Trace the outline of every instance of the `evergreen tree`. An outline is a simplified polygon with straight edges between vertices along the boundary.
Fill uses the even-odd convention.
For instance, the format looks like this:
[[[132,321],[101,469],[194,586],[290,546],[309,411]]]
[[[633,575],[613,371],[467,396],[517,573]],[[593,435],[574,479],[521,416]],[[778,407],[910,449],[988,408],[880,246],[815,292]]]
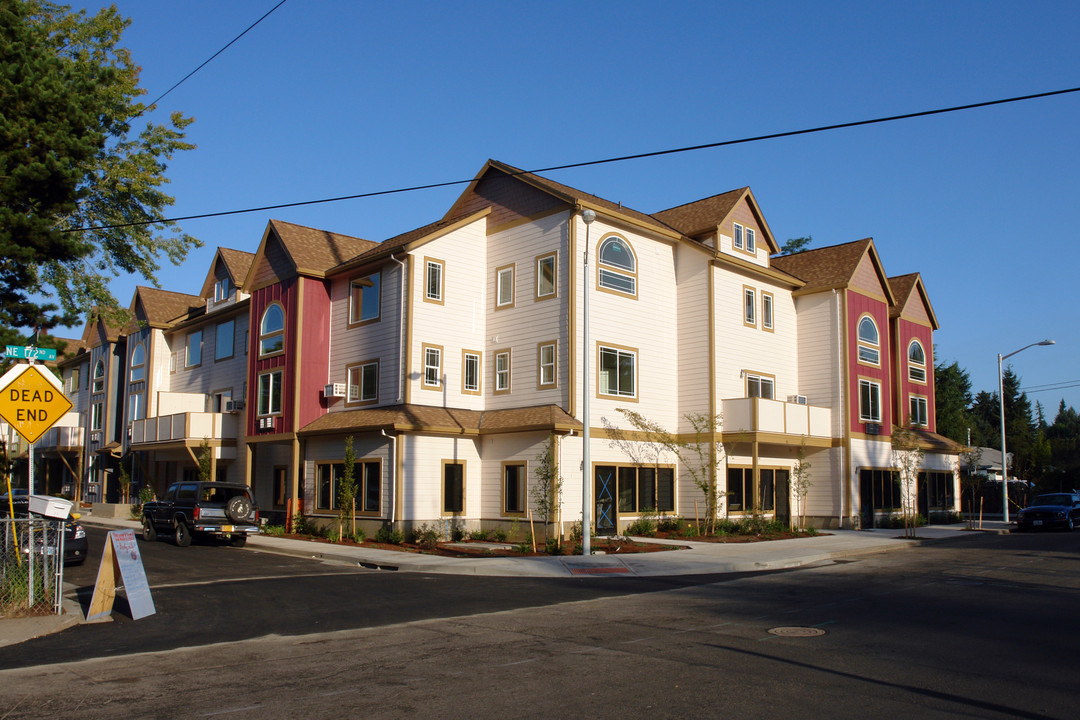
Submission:
[[[195,147],[184,140],[184,130],[191,120],[176,112],[165,125],[148,122],[138,131],[132,125],[148,108],[136,99],[146,92],[138,86],[138,68],[118,42],[129,22],[112,6],[92,16],[46,0],[0,0],[0,327],[31,328],[76,324],[80,312],[92,306],[117,310],[119,305],[108,289],[108,280],[122,272],[140,275],[155,284],[159,255],[179,264],[190,249],[201,244],[166,220],[164,211],[174,200],[162,191],[168,162],[176,152]],[[42,324],[36,295],[59,302]],[[98,230],[79,230],[87,226],[137,224]]]
[[[948,365],[940,364],[934,367],[934,380],[936,423],[937,432],[959,443],[966,445],[968,441],[968,431],[972,426],[972,418],[969,409],[972,403],[970,376],[955,361]]]

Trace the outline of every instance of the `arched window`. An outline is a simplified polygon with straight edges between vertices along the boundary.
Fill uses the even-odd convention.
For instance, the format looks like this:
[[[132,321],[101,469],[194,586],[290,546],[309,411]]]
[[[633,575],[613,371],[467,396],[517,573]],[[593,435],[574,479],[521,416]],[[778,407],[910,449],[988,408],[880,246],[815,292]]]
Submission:
[[[873,318],[866,314],[860,320],[858,326],[858,358],[860,362],[876,365],[880,364],[880,343],[878,330]]]
[[[599,267],[599,287],[630,295],[636,295],[636,259],[628,243],[619,236],[611,236],[601,241],[598,249]]]
[[[130,382],[139,382],[145,379],[145,347],[143,343],[137,343],[132,351],[131,358]]]
[[[103,360],[99,359],[94,369],[93,376],[92,393],[99,393],[104,392],[105,376],[105,368]]]
[[[926,361],[924,349],[918,340],[913,340],[910,344],[908,350],[908,365],[909,379],[918,382],[926,382]]]
[[[281,305],[274,303],[265,310],[260,323],[259,348],[259,355],[264,356],[282,352],[284,348],[284,313]]]

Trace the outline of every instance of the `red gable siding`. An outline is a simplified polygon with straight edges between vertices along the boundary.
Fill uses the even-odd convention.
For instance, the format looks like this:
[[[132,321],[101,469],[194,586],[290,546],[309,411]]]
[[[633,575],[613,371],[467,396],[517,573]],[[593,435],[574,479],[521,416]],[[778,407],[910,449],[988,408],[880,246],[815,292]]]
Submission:
[[[849,290],[847,294],[847,325],[848,329],[849,405],[852,432],[864,433],[867,425],[860,421],[860,406],[859,379],[868,379],[881,384],[881,435],[891,435],[891,420],[893,416],[893,398],[891,378],[891,349],[888,305],[885,301],[865,296]],[[858,362],[858,323],[863,314],[869,314],[877,326],[880,343],[880,365],[876,367]]]
[[[331,303],[330,298],[331,282],[305,279],[303,283],[303,296],[302,319],[300,326],[301,349],[300,356],[301,373],[298,403],[298,430],[327,412],[327,403],[322,394],[323,387],[332,380],[344,381],[344,378],[329,378],[330,324]]]
[[[297,279],[290,279],[256,290],[252,295],[250,305],[249,358],[255,359],[249,363],[247,429],[248,436],[293,431],[291,419],[293,415],[294,399],[295,355],[297,288]],[[261,373],[283,367],[282,412],[281,417],[276,417],[274,431],[258,430],[258,377]],[[269,305],[276,302],[281,303],[285,313],[285,327],[284,350],[282,354],[264,358],[259,357],[259,334],[262,316]]]
[[[927,430],[936,433],[936,423],[934,397],[933,332],[930,327],[901,318],[897,322],[896,366],[894,370],[895,383],[899,389],[896,420],[905,424],[909,414],[909,395],[915,395],[927,398],[928,424]],[[926,383],[912,382],[909,377],[907,352],[911,341],[916,339],[921,343],[926,357]]]

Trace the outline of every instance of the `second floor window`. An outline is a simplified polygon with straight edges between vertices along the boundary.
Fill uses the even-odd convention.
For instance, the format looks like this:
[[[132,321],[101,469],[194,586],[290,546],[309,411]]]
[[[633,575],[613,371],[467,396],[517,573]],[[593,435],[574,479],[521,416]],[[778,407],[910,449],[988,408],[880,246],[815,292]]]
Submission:
[[[754,326],[756,326],[756,290],[749,288],[744,288],[744,324]]]
[[[481,386],[481,355],[477,352],[463,351],[463,367],[462,390],[465,394],[480,394]]]
[[[137,343],[133,349],[131,357],[130,382],[139,382],[145,379],[145,364],[146,360],[145,345],[142,343]]]
[[[772,330],[774,326],[773,307],[773,296],[768,293],[762,292],[762,328],[765,330]]]
[[[860,408],[860,421],[865,422],[880,423],[882,418],[881,407],[881,386],[879,383],[867,380],[859,380],[859,386]]]
[[[216,328],[215,349],[215,360],[220,360],[232,357],[234,353],[234,321],[230,320],[219,324]]]
[[[273,303],[264,311],[259,328],[259,356],[265,356],[275,354],[284,351],[284,312],[281,305]]]
[[[441,347],[425,345],[423,349],[424,364],[423,387],[433,389],[441,387],[441,377],[442,373],[441,362]]]
[[[910,414],[909,421],[911,425],[924,427],[928,426],[928,407],[927,398],[923,397],[911,396],[909,400],[909,410]]]
[[[747,391],[747,396],[765,399],[774,399],[774,381],[772,378],[749,373],[746,375]]]
[[[551,387],[555,387],[557,378],[556,371],[556,344],[552,343],[543,344],[538,347],[538,364],[539,368],[538,385],[540,388]]]
[[[510,351],[498,351],[495,355],[495,393],[505,393],[511,391],[511,355]]]
[[[444,264],[442,260],[429,259],[425,259],[425,293],[424,300],[430,302],[442,304],[444,290],[443,286]]]
[[[513,307],[515,300],[515,269],[513,265],[502,267],[497,269],[496,274],[496,308]]]
[[[375,402],[378,398],[378,362],[370,362],[348,368],[348,402]]]
[[[636,351],[603,346],[599,347],[599,394],[630,398],[636,397]]]
[[[556,277],[556,255],[553,254],[537,258],[536,265],[536,300],[552,297],[557,294]]]
[[[258,379],[258,416],[280,414],[282,409],[282,371],[278,370],[260,375]]]
[[[98,431],[102,429],[103,419],[103,402],[92,403],[91,410],[91,430]]]

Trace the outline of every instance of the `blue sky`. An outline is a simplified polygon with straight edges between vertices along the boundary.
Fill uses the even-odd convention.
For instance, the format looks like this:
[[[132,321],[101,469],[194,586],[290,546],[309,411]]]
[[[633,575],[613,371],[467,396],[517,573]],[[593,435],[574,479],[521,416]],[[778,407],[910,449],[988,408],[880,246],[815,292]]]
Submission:
[[[371,2],[291,0],[163,100],[156,119],[176,109],[196,118],[188,137],[200,147],[175,159],[169,169],[176,217],[471,178],[489,157],[530,169],[893,115],[1080,86],[1080,57],[1075,50],[1080,4],[1059,2],[757,3],[681,2]],[[936,333],[937,361],[957,361],[970,373],[975,391],[996,389],[996,356],[1049,337],[1058,345],[1031,349],[1011,359],[1025,386],[1080,382],[1080,335],[1076,297],[1080,226],[1080,93],[998,107],[547,174],[553,179],[648,213],[749,184],[778,240],[811,234],[814,248],[872,236],[890,276],[920,271],[942,328]],[[380,241],[441,217],[462,188],[453,188],[184,222],[183,228],[206,243],[179,268],[165,265],[159,277],[164,288],[196,293],[217,245],[254,251],[270,217]],[[119,11],[133,21],[123,40],[143,69],[142,86],[155,98],[273,6],[277,0],[191,0],[181,3],[118,0]],[[1080,408],[1080,387],[1031,394],[1053,419],[1059,400]],[[120,277],[113,291],[126,304],[139,280]]]

